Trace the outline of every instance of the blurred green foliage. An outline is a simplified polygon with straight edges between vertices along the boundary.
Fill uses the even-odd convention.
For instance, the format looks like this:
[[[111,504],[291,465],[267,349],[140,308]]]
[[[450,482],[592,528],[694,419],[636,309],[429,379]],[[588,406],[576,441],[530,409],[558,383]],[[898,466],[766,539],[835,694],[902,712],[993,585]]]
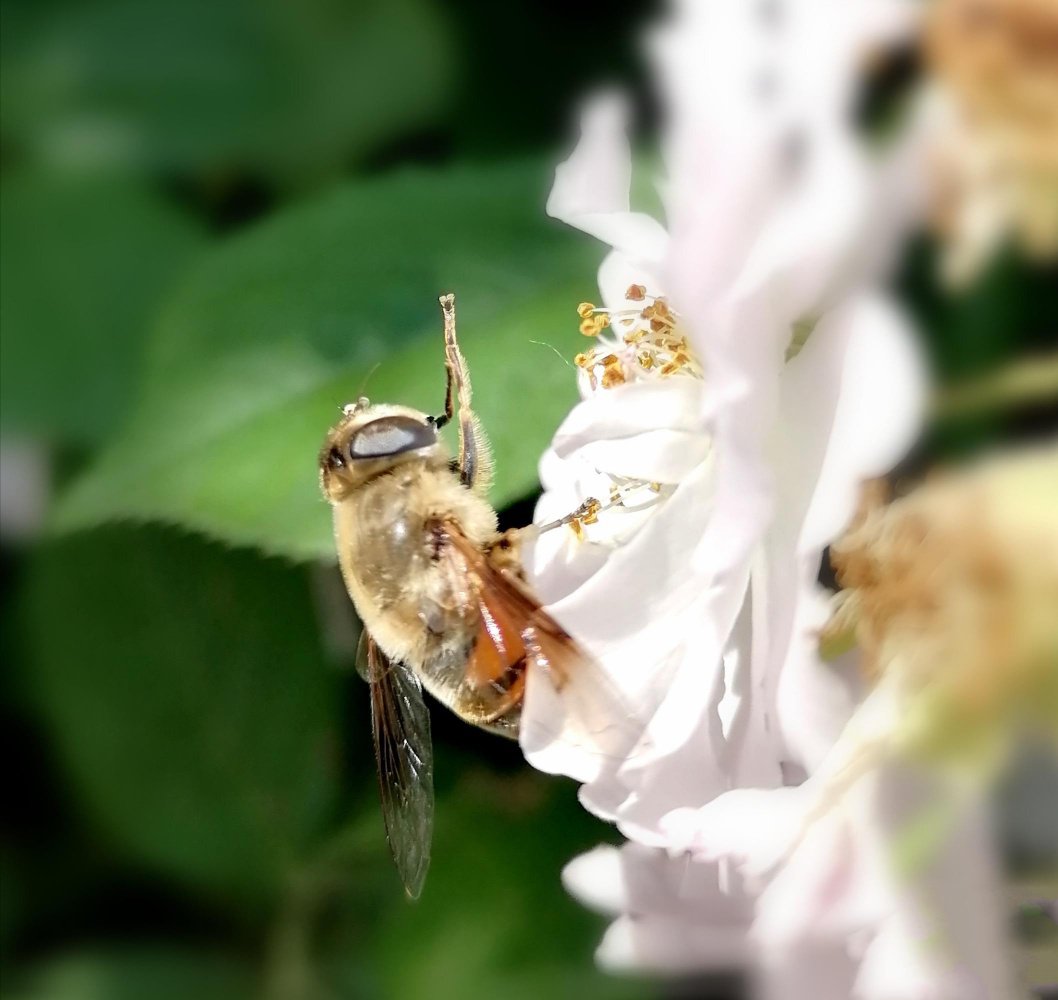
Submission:
[[[110,529],[47,545],[37,557],[28,581],[27,619],[33,653],[32,678],[59,751],[95,819],[134,856],[201,891],[229,895],[254,905],[270,905],[281,890],[284,873],[301,859],[335,809],[338,767],[335,678],[325,665],[304,574],[277,562],[209,546],[174,533]]]
[[[529,771],[515,748],[435,711],[438,799],[434,862],[422,901],[408,905],[388,859],[375,793],[366,695],[348,660],[357,625],[333,572],[328,510],[316,493],[316,451],[339,405],[363,392],[436,412],[443,388],[437,294],[452,289],[480,412],[496,446],[498,507],[533,498],[536,460],[575,393],[567,359],[578,350],[574,305],[593,294],[598,249],[543,217],[544,197],[573,104],[591,84],[637,75],[630,55],[645,5],[629,2],[347,0],[0,0],[0,429],[46,447],[55,480],[54,535],[31,545],[3,545],[1,727],[7,746],[5,830],[0,848],[0,942],[6,993],[21,1000],[428,998],[647,996],[653,988],[596,973],[590,956],[604,923],[564,895],[558,873],[570,857],[613,834],[578,807],[571,784]],[[925,244],[902,280],[943,377],[968,376],[1047,345],[1058,327],[1048,277],[1007,256],[966,299],[939,294]],[[937,429],[922,458],[975,446],[1021,427],[994,418]]]
[[[210,180],[245,171],[297,188],[330,177],[383,142],[435,117],[450,100],[454,67],[446,26],[436,7],[421,0],[300,0],[295,5],[277,0],[102,0],[94,3],[8,3],[4,7],[2,103],[5,136],[41,162],[79,168],[103,166],[199,174]]]
[[[168,283],[202,248],[206,238],[197,222],[140,181],[103,176],[23,170],[0,180],[0,285],[0,333],[4,362],[0,372],[0,417],[6,430],[84,445],[100,444],[121,426],[134,394],[146,336]]]

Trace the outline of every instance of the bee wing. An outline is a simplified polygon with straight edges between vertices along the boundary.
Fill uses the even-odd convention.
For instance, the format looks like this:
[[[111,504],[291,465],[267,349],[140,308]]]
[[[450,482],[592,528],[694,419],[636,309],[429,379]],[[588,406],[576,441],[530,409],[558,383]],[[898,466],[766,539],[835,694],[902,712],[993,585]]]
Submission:
[[[429,714],[418,678],[405,664],[389,660],[366,631],[361,643],[365,656],[364,673],[370,684],[373,740],[377,764],[382,811],[390,850],[407,894],[413,899],[419,897],[429,867],[434,807],[432,742]]]
[[[443,529],[478,585],[478,600],[482,610],[490,609],[495,621],[515,623],[524,651],[525,705],[533,705],[534,711],[523,712],[521,740],[523,747],[555,742],[572,747],[594,760],[593,771],[622,761],[641,738],[645,727],[600,667],[544,609],[527,585],[508,569],[468,540],[456,524],[446,522]],[[495,655],[483,640],[492,630],[483,628],[468,663],[468,672],[479,670],[477,660]]]
[[[372,670],[370,650],[374,643],[366,629],[362,627],[359,636],[355,659],[356,671],[365,682],[372,683]]]

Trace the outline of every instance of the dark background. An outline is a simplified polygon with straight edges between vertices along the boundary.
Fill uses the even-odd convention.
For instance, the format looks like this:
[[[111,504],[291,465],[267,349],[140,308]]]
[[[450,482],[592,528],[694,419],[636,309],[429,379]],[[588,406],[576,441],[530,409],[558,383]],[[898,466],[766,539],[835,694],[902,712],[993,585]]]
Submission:
[[[54,1000],[210,997],[608,997],[657,993],[643,981],[609,979],[594,970],[590,955],[606,924],[563,894],[558,873],[570,857],[615,834],[578,808],[572,783],[531,772],[513,747],[434,712],[438,806],[433,867],[421,902],[406,903],[387,857],[375,795],[366,692],[351,667],[357,625],[330,564],[329,513],[315,490],[315,452],[339,405],[362,391],[433,411],[441,394],[437,293],[454,289],[480,411],[495,442],[499,469],[495,499],[509,524],[531,517],[536,460],[575,394],[567,359],[577,351],[575,304],[592,296],[601,249],[543,217],[554,162],[567,150],[575,101],[599,82],[641,82],[634,37],[650,6],[630,3],[214,0],[3,2],[0,149],[2,172],[2,435],[46,455],[49,485],[38,528],[5,536],[2,558],[4,805],[0,942],[7,995]],[[931,241],[918,240],[899,284],[922,325],[942,382],[979,377],[1055,343],[1053,277],[1005,252],[969,291],[954,297],[937,287]],[[1052,413],[1036,406],[935,424],[905,474],[1047,429]],[[907,71],[883,80],[879,108],[901,91]]]

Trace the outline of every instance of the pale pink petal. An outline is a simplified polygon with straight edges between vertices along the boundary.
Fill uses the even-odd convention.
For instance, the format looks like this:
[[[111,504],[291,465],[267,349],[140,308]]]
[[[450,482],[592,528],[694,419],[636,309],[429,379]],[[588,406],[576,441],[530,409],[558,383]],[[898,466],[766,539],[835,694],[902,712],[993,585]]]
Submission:
[[[883,474],[899,460],[913,443],[924,414],[926,391],[925,363],[907,323],[892,304],[878,296],[864,294],[850,300],[821,320],[801,352],[791,363],[783,382],[782,419],[779,427],[786,435],[779,447],[788,460],[784,463],[789,489],[811,498],[803,515],[798,547],[803,554],[820,550],[849,524],[863,479]],[[825,449],[819,462],[798,461],[799,468],[792,467],[794,441],[802,448],[807,442],[820,442]]]
[[[907,451],[921,422],[925,395],[924,364],[906,325],[892,307],[876,296],[860,295],[832,310],[820,320],[800,352],[787,366],[780,383],[777,423],[769,463],[774,472],[776,510],[764,544],[764,564],[754,578],[754,603],[763,610],[769,628],[754,641],[754,674],[760,686],[756,709],[765,715],[760,727],[788,740],[780,755],[792,750],[792,760],[811,770],[826,752],[851,713],[853,691],[848,670],[821,663],[815,650],[814,634],[825,623],[827,611],[814,585],[823,548],[845,528],[853,513],[863,481],[886,471]]]
[[[752,901],[736,885],[726,884],[717,866],[697,863],[685,856],[675,857],[633,843],[617,848],[601,846],[571,861],[563,871],[563,882],[568,891],[587,906],[609,915],[622,915],[608,931],[597,954],[600,965],[609,969],[649,968],[667,972],[686,972],[735,967],[746,959],[746,933],[752,914]]]
[[[596,960],[600,967],[610,972],[644,971],[676,976],[686,974],[737,969],[749,958],[744,929],[692,924],[683,919],[622,916],[608,928],[596,952]]]
[[[806,580],[800,590],[791,639],[775,688],[774,718],[782,739],[784,762],[799,765],[808,775],[817,769],[830,751],[863,694],[863,674],[858,650],[829,661],[822,660],[819,651],[819,635],[832,613],[831,596],[811,580]]]
[[[749,877],[759,878],[781,859],[796,837],[807,807],[807,800],[802,788],[743,789],[726,791],[699,809],[676,809],[661,819],[660,826],[673,848],[688,850],[703,861],[733,860]]]

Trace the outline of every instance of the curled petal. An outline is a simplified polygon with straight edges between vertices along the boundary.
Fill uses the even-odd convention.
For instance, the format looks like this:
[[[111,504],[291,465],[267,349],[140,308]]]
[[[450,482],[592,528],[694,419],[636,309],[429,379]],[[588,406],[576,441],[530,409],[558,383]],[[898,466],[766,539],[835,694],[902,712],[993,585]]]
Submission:
[[[605,95],[587,104],[581,117],[581,139],[571,156],[556,169],[555,181],[546,206],[547,214],[593,236],[624,254],[626,258],[647,266],[654,265],[663,258],[668,240],[665,230],[657,221],[648,215],[630,210],[631,153],[625,131],[627,114],[622,100],[612,95]]]

